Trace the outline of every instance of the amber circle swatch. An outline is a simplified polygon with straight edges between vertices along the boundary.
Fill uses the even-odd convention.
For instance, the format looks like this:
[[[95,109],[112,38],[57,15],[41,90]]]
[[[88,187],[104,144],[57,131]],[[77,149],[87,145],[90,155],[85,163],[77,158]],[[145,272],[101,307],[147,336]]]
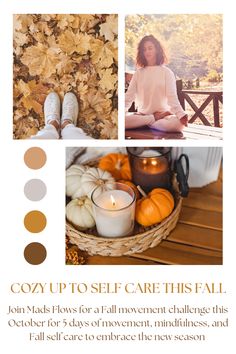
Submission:
[[[24,161],[27,166],[31,169],[37,170],[38,169],[42,168],[45,164],[47,159],[46,154],[44,150],[38,147],[32,147],[27,150],[24,155]]]
[[[24,193],[26,197],[27,198],[32,201],[39,201],[42,199],[43,199],[47,192],[47,188],[45,184],[42,180],[38,179],[31,179],[25,184],[24,189]]]
[[[24,225],[27,230],[32,233],[38,233],[42,231],[46,227],[47,221],[46,217],[42,212],[37,210],[34,210],[27,213],[24,218]]]
[[[26,246],[24,252],[24,257],[26,261],[30,264],[34,265],[38,265],[42,263],[43,263],[46,258],[47,254],[46,248],[40,243],[36,242],[32,243],[31,243]]]

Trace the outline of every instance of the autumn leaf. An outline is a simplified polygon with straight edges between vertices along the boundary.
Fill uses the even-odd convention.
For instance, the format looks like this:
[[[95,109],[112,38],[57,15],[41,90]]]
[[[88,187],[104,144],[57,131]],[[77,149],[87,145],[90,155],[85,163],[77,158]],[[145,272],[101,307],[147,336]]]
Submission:
[[[33,135],[35,135],[38,131],[39,129],[37,121],[33,117],[29,116],[30,117],[23,117],[20,119],[18,119],[14,127],[14,132],[15,136],[19,139],[26,139]]]
[[[70,15],[58,14],[57,17],[57,25],[59,28],[63,30],[69,27],[74,28],[79,28],[80,20],[78,16]]]
[[[35,75],[41,75],[45,78],[49,78],[52,74],[56,72],[56,66],[59,62],[60,61],[58,56],[59,50],[56,48],[48,48],[40,43],[39,43],[35,46],[27,47],[21,59],[21,61],[23,64],[28,66],[30,75],[34,76]]]
[[[91,39],[89,35],[80,33],[79,34],[75,34],[71,31],[67,30],[66,31],[62,33],[59,37],[59,45],[60,49],[66,53],[68,55],[70,55],[76,52],[82,55],[87,53],[90,48],[90,39]]]
[[[43,111],[42,107],[47,95],[49,91],[48,87],[46,87],[42,84],[41,83],[37,84],[35,80],[32,80],[27,83],[26,83],[22,80],[21,79],[15,87],[15,91],[16,89],[18,93],[18,96],[21,95],[20,102],[28,111],[32,109],[37,113],[41,115],[42,115]]]
[[[106,22],[102,23],[99,27],[100,27],[100,35],[105,37],[105,40],[112,41],[113,41],[115,37],[118,33],[118,19],[116,15],[110,15],[106,17]]]
[[[13,15],[13,25],[14,31],[18,31],[22,33],[26,33],[27,32],[30,25],[32,24],[33,20],[31,15],[27,15],[21,14],[20,15],[16,14],[17,15]]]
[[[89,90],[88,94],[84,97],[85,107],[90,106],[88,107],[92,107],[96,112],[101,112],[104,110],[110,109],[110,102],[106,99],[105,99],[103,94],[99,91],[95,89],[91,89],[93,90]],[[81,98],[82,100],[82,97]]]
[[[108,139],[106,138],[113,139],[117,139],[117,129],[116,125],[114,125],[111,121],[107,120],[104,122],[100,123],[101,131],[101,139]]]
[[[100,75],[101,79],[99,83],[99,85],[101,88],[103,90],[107,92],[108,91],[113,90],[116,85],[117,81],[117,75],[113,74],[112,73],[113,69],[111,68],[107,69],[104,69],[100,71]]]
[[[14,38],[15,46],[23,47],[22,46],[28,43],[29,39],[27,35],[27,34],[19,32],[17,32],[14,34]]]
[[[97,24],[99,23],[99,19],[94,15],[87,14],[84,14],[80,15],[80,31],[83,32],[87,32]]]
[[[113,53],[111,49],[107,46],[107,44],[104,45],[104,43],[102,40],[98,39],[94,39],[91,45],[92,53],[91,59],[93,64],[99,64],[101,67],[106,68],[110,67],[113,63]]]

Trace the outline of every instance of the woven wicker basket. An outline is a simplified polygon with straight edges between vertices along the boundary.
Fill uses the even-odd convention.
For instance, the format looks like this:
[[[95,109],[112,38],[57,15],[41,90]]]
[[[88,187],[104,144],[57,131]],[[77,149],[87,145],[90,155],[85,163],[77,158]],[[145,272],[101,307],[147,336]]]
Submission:
[[[175,176],[173,178],[173,186],[175,201],[175,207],[172,213],[160,223],[151,227],[146,228],[136,225],[133,235],[113,238],[115,237],[104,237],[97,235],[96,229],[87,230],[87,232],[80,231],[76,229],[67,220],[66,225],[66,234],[69,238],[70,242],[78,246],[80,250],[86,251],[90,255],[115,256],[115,257],[142,252],[149,248],[157,246],[162,240],[166,239],[169,234],[175,227],[177,223],[181,209],[182,203],[182,198],[179,191]],[[90,166],[96,164],[94,162],[89,164]]]

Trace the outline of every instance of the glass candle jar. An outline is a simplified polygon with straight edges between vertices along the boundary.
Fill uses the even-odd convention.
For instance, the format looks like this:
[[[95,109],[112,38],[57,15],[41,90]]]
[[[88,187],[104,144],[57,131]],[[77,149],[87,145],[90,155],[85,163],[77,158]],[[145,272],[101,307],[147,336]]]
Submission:
[[[91,198],[93,205],[94,215],[97,229],[99,236],[110,237],[119,237],[129,235],[132,233],[134,227],[135,209],[135,194],[132,188],[125,184],[121,183],[114,183],[113,185],[109,184],[109,188],[100,194],[99,195],[97,187],[93,192]]]
[[[171,171],[170,167],[171,155],[171,149],[166,147],[161,148],[153,147],[128,147],[127,149],[131,168],[132,176],[132,180],[135,185],[139,185],[145,192],[149,192],[155,188],[160,188],[171,189]]]

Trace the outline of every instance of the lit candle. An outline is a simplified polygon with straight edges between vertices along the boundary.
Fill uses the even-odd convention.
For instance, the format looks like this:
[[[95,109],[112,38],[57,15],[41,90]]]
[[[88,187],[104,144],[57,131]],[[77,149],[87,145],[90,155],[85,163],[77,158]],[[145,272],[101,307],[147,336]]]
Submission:
[[[93,192],[92,197],[93,207],[97,230],[99,235],[107,237],[118,237],[128,235],[132,233],[134,225],[135,207],[135,195],[132,189],[128,186],[124,184],[120,183],[114,183],[114,189],[106,191],[101,194],[96,196],[96,190]]]
[[[137,185],[139,185],[147,192],[151,191],[154,188],[170,188],[170,179],[169,162],[167,157],[169,150],[163,154],[157,150],[145,148],[141,151],[130,150],[130,148],[128,148],[130,163],[131,164],[132,178],[133,182]]]

